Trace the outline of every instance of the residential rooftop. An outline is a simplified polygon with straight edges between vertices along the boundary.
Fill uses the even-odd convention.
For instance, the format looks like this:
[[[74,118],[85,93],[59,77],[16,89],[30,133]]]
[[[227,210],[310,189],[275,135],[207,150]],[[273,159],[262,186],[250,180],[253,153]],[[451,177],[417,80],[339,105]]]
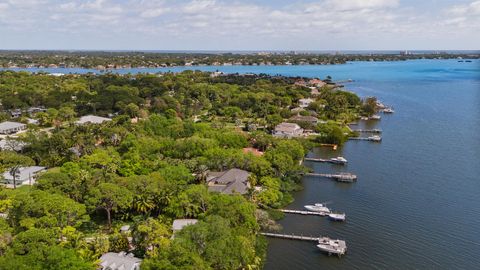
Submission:
[[[109,118],[92,115],[85,115],[87,116],[83,116],[77,121],[75,122],[78,124],[85,124],[89,123],[94,124],[100,124],[106,121],[111,121],[111,119]]]
[[[142,259],[136,258],[133,254],[124,252],[116,253],[110,252],[102,255],[100,259],[100,265],[102,270],[140,270],[140,266]]]

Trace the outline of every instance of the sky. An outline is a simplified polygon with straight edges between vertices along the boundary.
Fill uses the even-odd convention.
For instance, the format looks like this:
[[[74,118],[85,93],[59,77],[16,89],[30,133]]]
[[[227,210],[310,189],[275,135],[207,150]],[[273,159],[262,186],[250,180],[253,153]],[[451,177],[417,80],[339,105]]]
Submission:
[[[0,49],[129,50],[319,50],[480,50],[480,0],[281,0],[251,0],[239,1],[217,0],[67,0],[0,0]]]

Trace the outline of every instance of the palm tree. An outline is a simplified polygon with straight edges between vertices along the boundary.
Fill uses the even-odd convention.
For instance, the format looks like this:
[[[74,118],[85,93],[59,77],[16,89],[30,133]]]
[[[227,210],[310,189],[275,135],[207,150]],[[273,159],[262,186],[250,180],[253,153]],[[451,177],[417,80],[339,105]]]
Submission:
[[[205,165],[200,165],[199,167],[198,165],[196,172],[196,176],[198,183],[206,183],[207,178],[208,174],[208,167]]]
[[[20,173],[20,169],[21,165],[16,165],[12,167],[11,167],[9,171],[9,174],[12,176],[13,180],[13,186],[15,190],[16,188],[16,183],[17,173],[18,175]]]

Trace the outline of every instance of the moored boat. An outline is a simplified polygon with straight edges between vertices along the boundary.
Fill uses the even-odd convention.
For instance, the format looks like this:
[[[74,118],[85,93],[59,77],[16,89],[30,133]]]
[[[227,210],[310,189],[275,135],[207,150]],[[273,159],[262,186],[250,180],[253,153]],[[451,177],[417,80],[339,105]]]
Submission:
[[[331,212],[330,209],[323,204],[321,203],[316,203],[313,205],[306,205],[304,206],[307,210],[315,212],[325,213],[329,213]]]
[[[329,213],[328,216],[330,220],[335,221],[345,221],[346,219],[346,214],[344,213]]]
[[[339,164],[346,164],[348,162],[347,159],[346,159],[343,157],[340,156],[335,158],[330,158],[330,160],[328,160],[332,163]]]
[[[319,249],[329,254],[329,255],[333,254],[340,255],[338,256],[343,255],[346,253],[347,249],[346,242],[342,240],[334,240],[327,237],[321,237],[317,246]]]
[[[377,135],[373,135],[373,136],[368,137],[368,140],[376,142],[380,142],[382,139],[383,138]]]
[[[384,108],[382,112],[385,113],[394,113],[394,112],[393,108],[385,108],[385,110]]]

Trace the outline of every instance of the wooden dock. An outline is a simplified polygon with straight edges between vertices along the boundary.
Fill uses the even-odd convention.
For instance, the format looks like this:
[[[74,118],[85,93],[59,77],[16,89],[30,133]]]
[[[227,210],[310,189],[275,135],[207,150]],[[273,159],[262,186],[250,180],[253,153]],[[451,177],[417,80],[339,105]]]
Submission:
[[[310,176],[319,177],[330,178],[335,180],[339,182],[353,182],[357,180],[357,176],[353,174],[349,173],[330,174],[314,173],[308,173],[305,175]]]
[[[382,133],[382,130],[380,129],[373,129],[369,130],[359,129],[352,129],[352,131],[362,133],[373,133],[378,134]]]
[[[337,150],[338,146],[337,144],[320,144],[320,146],[327,147],[332,147],[333,150]]]
[[[277,238],[288,239],[306,241],[313,241],[317,242],[319,241],[321,237],[316,237],[302,236],[296,235],[290,234],[292,235],[286,234],[268,233],[261,232],[260,234],[268,237]]]
[[[329,213],[321,212],[306,211],[300,210],[282,209],[280,209],[278,210],[284,213],[292,214],[309,215],[323,216],[327,216],[328,214]]]
[[[347,139],[351,140],[368,141],[377,142],[381,142],[382,138],[378,136],[376,137],[373,136],[369,137],[350,137]]]
[[[305,161],[319,162],[322,163],[328,163],[340,165],[344,165],[348,162],[342,162],[336,161],[329,159],[313,158],[304,158]]]

